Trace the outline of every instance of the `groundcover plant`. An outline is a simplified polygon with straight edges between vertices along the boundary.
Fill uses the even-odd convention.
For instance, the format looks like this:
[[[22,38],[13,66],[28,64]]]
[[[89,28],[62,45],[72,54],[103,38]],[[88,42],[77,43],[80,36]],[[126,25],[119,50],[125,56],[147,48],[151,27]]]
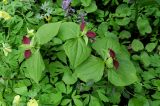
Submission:
[[[160,106],[160,48],[159,44],[160,34],[160,0],[1,0],[0,3],[0,106]]]

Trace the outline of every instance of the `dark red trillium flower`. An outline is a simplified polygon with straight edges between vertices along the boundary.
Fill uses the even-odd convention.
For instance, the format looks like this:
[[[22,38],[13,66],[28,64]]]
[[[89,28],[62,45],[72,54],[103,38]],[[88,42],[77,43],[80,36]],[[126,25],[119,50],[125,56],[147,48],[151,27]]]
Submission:
[[[88,38],[95,38],[96,37],[96,33],[92,31],[87,31],[86,35],[87,35]],[[85,20],[84,22],[84,17],[82,17],[82,22],[80,26],[81,31],[83,31],[86,25]]]
[[[115,67],[117,70],[119,66],[119,62],[118,61],[114,59],[113,62],[114,67]]]
[[[24,36],[22,41],[24,45],[25,44],[30,44],[30,39],[26,36]]]
[[[110,56],[113,60],[113,64],[116,70],[117,70],[119,66],[119,62],[116,60],[116,56],[115,52],[111,49],[109,47],[109,52]]]
[[[113,60],[114,59],[116,55],[115,56],[115,52],[111,49],[109,49],[110,58],[111,56]]]
[[[87,37],[91,38],[95,38],[96,37],[96,33],[92,31],[89,31],[86,33]]]
[[[25,50],[24,55],[27,60],[31,55],[31,50]]]
[[[24,36],[22,41],[23,43],[24,44],[29,45],[30,43],[30,39],[26,36]],[[31,55],[31,50],[25,50],[24,55],[24,56],[27,60]]]

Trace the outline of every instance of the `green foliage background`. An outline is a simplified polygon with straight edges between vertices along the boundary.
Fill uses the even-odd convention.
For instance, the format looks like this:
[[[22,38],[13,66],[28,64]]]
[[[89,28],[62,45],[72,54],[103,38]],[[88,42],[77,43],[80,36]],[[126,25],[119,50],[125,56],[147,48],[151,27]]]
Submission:
[[[119,106],[160,106],[160,48],[159,44],[160,12],[159,8],[160,4],[160,0],[72,0],[70,7],[76,10],[68,15],[62,8],[62,0],[14,0],[16,1],[8,0],[6,4],[3,0],[0,3],[0,11],[6,11],[12,18],[8,20],[5,20],[0,16],[0,106],[25,106],[32,97],[38,101],[39,106]],[[34,33],[31,38],[31,46],[24,46],[22,43],[23,36],[27,35],[27,29],[34,29]],[[117,70],[113,65],[113,61],[109,56],[109,49],[112,49],[116,55],[115,59],[119,62],[119,66]],[[83,15],[87,24],[84,32],[80,31],[80,19]],[[88,38],[84,33],[87,30],[93,30],[96,34],[96,39]],[[33,52],[29,59],[24,59],[24,50],[29,48]],[[14,104],[12,103],[16,95],[20,95],[20,100],[18,104]],[[4,50],[8,53],[5,57]],[[2,44],[9,44],[10,46],[5,46]],[[6,51],[11,48],[12,52]]]

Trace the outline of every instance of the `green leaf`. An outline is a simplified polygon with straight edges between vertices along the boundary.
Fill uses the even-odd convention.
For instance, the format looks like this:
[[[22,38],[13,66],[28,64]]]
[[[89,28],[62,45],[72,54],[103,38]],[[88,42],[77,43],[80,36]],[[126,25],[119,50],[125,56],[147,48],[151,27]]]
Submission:
[[[52,23],[46,24],[40,27],[36,33],[36,38],[37,38],[39,43],[42,44],[44,44],[50,41],[53,37],[57,35],[61,24],[61,22],[55,22],[57,23]]]
[[[152,98],[157,99],[159,100],[160,98],[160,92],[156,91],[158,92],[155,92],[152,96],[151,94]]]
[[[51,45],[56,46],[54,45],[59,45],[63,43],[62,40],[56,37],[54,37],[52,41],[54,43]]]
[[[127,39],[131,37],[131,33],[128,31],[124,30],[120,32],[119,37],[121,39]]]
[[[80,0],[72,0],[71,5],[72,6],[76,6],[80,4],[81,3]]]
[[[98,98],[97,98],[93,96],[92,97],[91,95],[90,100],[89,106],[101,106],[101,105]]]
[[[153,83],[153,85],[157,87],[158,91],[160,91],[160,80],[155,80],[151,83]],[[157,75],[154,75],[154,79],[156,76]],[[152,69],[152,71],[153,71],[153,70]],[[156,73],[155,72],[155,74],[156,74]]]
[[[91,50],[85,43],[83,39],[81,38],[77,38],[75,39],[71,39],[67,41],[64,45],[64,49],[66,54],[69,58],[71,66],[74,68],[75,68],[83,62],[89,57]]]
[[[63,99],[61,103],[62,106],[65,106],[71,102],[71,99]]]
[[[90,97],[87,93],[85,96],[85,100],[84,98],[83,103],[85,106],[88,105],[89,101],[90,103]]]
[[[67,85],[66,90],[67,88],[67,90],[66,94],[70,94],[72,92],[73,88],[73,86]]]
[[[97,10],[97,6],[95,1],[93,1],[90,5],[84,8],[84,9],[87,13],[91,13],[96,11]]]
[[[62,98],[62,94],[59,92],[56,93],[42,94],[41,94],[39,98],[40,98],[40,101],[43,105],[48,104],[59,106],[57,105],[60,104]]]
[[[57,90],[58,91],[62,93],[66,93],[66,89],[65,85],[61,80],[59,83],[58,81],[55,85],[55,86]]]
[[[123,54],[118,54],[117,58],[119,63],[119,66],[117,70],[115,69],[108,69],[108,78],[111,83],[117,86],[126,86],[131,84],[135,82],[136,80],[137,82],[136,69],[133,64],[129,59],[123,59],[126,57],[122,56],[121,55]]]
[[[89,58],[83,63],[75,69],[75,73],[74,74],[83,81],[86,82],[90,81],[91,80],[95,81],[96,82],[100,80],[101,80],[102,76],[103,76],[104,66],[104,62],[100,59],[97,57],[92,56]]]
[[[12,31],[15,33],[13,34],[17,34],[23,26],[24,22],[23,23],[23,19],[20,18],[18,23],[16,23],[14,27],[13,26]]]
[[[129,24],[130,20],[130,18],[126,17],[122,18],[116,18],[115,21],[118,25],[123,26],[125,26]]]
[[[150,70],[142,72],[142,75],[141,75],[144,81],[153,80],[151,79],[156,78],[156,74],[153,70]],[[153,85],[154,85],[154,84],[153,83]]]
[[[132,42],[131,46],[134,51],[136,51],[136,52],[144,49],[143,43],[139,40],[138,39],[134,39]]]
[[[14,92],[18,94],[23,95],[28,92],[27,87],[25,86],[21,86],[23,87],[20,87],[16,88],[18,87],[14,88]]]
[[[116,89],[115,87],[113,91],[113,87],[111,91],[111,92],[108,97],[110,102],[114,104],[118,104],[121,100],[121,94],[122,90],[121,92],[118,88],[117,90],[118,87],[116,87]]]
[[[155,48],[157,45],[157,43],[148,43],[145,47],[145,48],[147,51],[148,52],[152,52]]]
[[[148,100],[144,97],[139,97],[137,98],[133,98],[129,100],[128,106],[150,106]]]
[[[74,98],[73,100],[75,105],[78,106],[84,106],[82,101],[78,99]]]
[[[158,5],[160,5],[160,1],[158,0],[154,0],[156,1]]]
[[[102,0],[104,5],[107,5],[110,1],[111,0]]]
[[[100,37],[104,37],[106,32],[108,29],[108,23],[106,22],[102,22],[98,27],[98,28],[97,32]]]
[[[152,100],[150,106],[160,106],[160,100],[154,100],[153,102]]]
[[[45,65],[42,58],[40,53],[38,49],[31,57],[24,62],[24,64],[26,68],[25,73],[27,78],[28,77],[32,79],[37,83],[38,83],[41,78],[42,72],[44,71],[45,67]]]
[[[116,10],[116,13],[115,13],[117,17],[124,17],[132,15],[131,14],[131,10],[128,6],[127,4],[122,4],[118,6]]]
[[[64,51],[61,51],[56,53],[58,59],[65,63],[67,63],[67,60],[66,55]]]
[[[100,99],[105,102],[109,102],[109,98],[107,96],[106,98],[105,91],[102,89],[98,89],[97,92]]]
[[[90,5],[92,1],[93,0],[81,0],[82,5],[86,7]]]
[[[85,40],[86,45],[88,45],[88,40],[89,40],[87,36],[83,36],[84,42]]]
[[[156,6],[160,5],[160,1],[158,0],[142,0],[144,1],[138,0],[140,1],[137,1],[138,4],[143,7],[146,6],[152,6],[150,5],[155,6]]]
[[[72,39],[70,38],[75,38],[79,37],[80,31],[80,25],[77,24],[73,22],[64,22],[63,24],[62,22],[58,35],[62,40]]]
[[[139,17],[138,18],[137,22],[137,26],[139,30],[139,32],[143,35],[145,35],[147,32],[147,34],[152,32],[152,29],[149,22],[147,18]]]
[[[146,52],[141,52],[140,57],[141,63],[146,67],[147,67],[151,64],[150,57]]]
[[[77,79],[72,73],[70,70],[66,70],[64,73],[62,80],[66,83],[64,84],[71,85],[69,84],[74,84],[77,80]]]

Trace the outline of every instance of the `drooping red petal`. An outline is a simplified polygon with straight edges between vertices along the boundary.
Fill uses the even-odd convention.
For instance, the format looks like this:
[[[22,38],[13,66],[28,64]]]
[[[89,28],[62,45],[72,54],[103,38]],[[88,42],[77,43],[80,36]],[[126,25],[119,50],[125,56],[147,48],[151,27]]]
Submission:
[[[25,50],[24,55],[27,60],[31,55],[31,50]]]
[[[27,36],[23,36],[23,41],[22,39],[23,44],[30,44],[30,40]]]
[[[113,60],[114,57],[115,59],[115,55],[116,56],[114,51],[111,49],[109,49],[110,58],[111,56]]]
[[[86,33],[87,37],[92,38],[96,37],[96,33],[92,31],[89,31]]]
[[[80,26],[81,31],[83,31],[85,27],[85,22],[83,20]]]
[[[114,59],[113,62],[114,67],[115,67],[117,70],[119,66],[119,62],[118,61]]]

